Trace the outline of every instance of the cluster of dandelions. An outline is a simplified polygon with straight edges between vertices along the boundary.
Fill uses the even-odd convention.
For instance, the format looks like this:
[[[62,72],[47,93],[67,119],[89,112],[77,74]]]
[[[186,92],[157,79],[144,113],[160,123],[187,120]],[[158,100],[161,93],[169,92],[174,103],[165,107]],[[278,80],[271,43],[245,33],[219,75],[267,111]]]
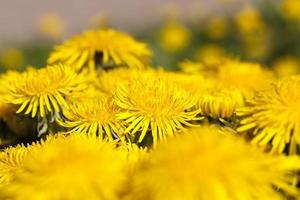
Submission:
[[[213,64],[185,61],[179,64],[179,70],[171,72],[159,67],[151,67],[151,52],[147,45],[134,39],[130,35],[109,29],[103,29],[87,32],[74,37],[55,47],[47,60],[48,66],[38,69],[30,66],[24,72],[10,71],[1,74],[0,103],[1,132],[0,173],[0,199],[7,199],[131,199],[149,200],[174,199],[250,199],[273,199],[300,198],[297,175],[300,168],[299,150],[300,138],[300,111],[297,105],[300,99],[300,76],[292,76],[279,80],[271,71],[255,63],[244,62],[231,58],[221,58]]]

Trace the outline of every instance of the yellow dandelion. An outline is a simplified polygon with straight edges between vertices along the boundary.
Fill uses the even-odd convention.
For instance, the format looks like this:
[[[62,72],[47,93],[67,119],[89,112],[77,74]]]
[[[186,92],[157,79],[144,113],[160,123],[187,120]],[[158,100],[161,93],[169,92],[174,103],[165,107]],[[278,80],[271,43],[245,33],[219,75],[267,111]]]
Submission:
[[[185,73],[192,74],[201,73],[203,72],[205,67],[203,63],[190,61],[191,60],[187,60],[180,62],[178,65],[182,72],[183,71]]]
[[[273,68],[278,77],[282,77],[286,76],[295,75],[299,73],[300,71],[300,63],[298,59],[294,57],[290,56],[284,56],[286,57],[281,57],[275,60],[273,64]]]
[[[73,199],[120,199],[118,196],[120,191],[124,188],[124,184],[126,179],[125,169],[125,165],[119,152],[114,149],[115,144],[108,143],[94,137],[87,137],[83,135],[71,135],[71,136],[59,138],[54,140],[50,143],[43,145],[26,158],[24,162],[24,169],[22,173],[18,173],[12,183],[1,188],[0,199],[28,199],[37,200],[42,199],[46,200]]]
[[[8,48],[4,50],[3,50],[0,55],[0,62],[1,66],[2,66],[8,69],[16,69],[21,67],[24,61],[24,57],[22,52],[19,49],[15,48]]]
[[[239,116],[243,117],[240,123],[241,125],[238,129],[239,132],[250,131],[254,136],[252,143],[262,146],[271,145],[271,151],[274,153],[282,153],[289,147],[288,151],[291,155],[297,152],[297,148],[300,143],[300,111],[298,107],[298,103],[300,98],[300,76],[291,76],[293,77],[288,77],[279,81],[275,84],[271,86],[270,90],[261,91],[250,100],[247,106],[238,112]]]
[[[44,15],[39,18],[37,26],[38,26],[38,29],[41,34],[47,37],[55,39],[61,38],[64,33],[65,29],[65,25],[66,26],[64,22],[60,16],[54,13],[50,13],[45,15]]]
[[[229,59],[228,56],[225,51],[224,48],[216,44],[208,44],[201,46],[195,53],[195,59],[203,65],[205,70],[210,70],[214,71],[215,69],[216,68],[223,63],[228,59]]]
[[[127,170],[128,168],[127,174],[128,172],[131,176],[134,173],[139,166],[142,161],[149,158],[148,157],[149,153],[147,148],[143,148],[138,146],[137,144],[129,143],[120,143],[120,145],[118,148],[119,151],[121,151],[124,158],[123,158],[126,163],[127,161]],[[129,180],[130,182],[130,179]]]
[[[175,20],[171,20],[164,24],[164,25],[160,31],[159,38],[159,42],[163,49],[169,52],[174,53],[178,52],[182,50],[188,46],[190,42],[190,33],[188,29],[182,24],[179,22]]]
[[[214,88],[216,86],[214,80],[206,77],[199,73],[192,74],[179,72],[174,72],[162,70],[157,70],[153,77],[158,77],[163,80],[172,83],[170,84],[174,84],[179,88],[191,94],[197,103],[196,103],[195,107],[191,108],[194,109],[192,110],[199,109],[199,102],[201,98],[205,93],[208,89]]]
[[[14,147],[10,147],[3,149],[0,153],[0,186],[7,185],[5,184],[10,184],[18,173],[22,173],[25,160],[26,160],[28,156],[29,158],[31,153],[41,147],[41,145],[45,145],[52,142],[53,140],[63,136],[53,135],[48,135],[45,139],[38,142],[25,145],[23,144],[18,144],[18,145]]]
[[[23,145],[18,145],[15,147],[9,147],[1,152],[0,153],[0,185],[4,185],[10,183],[13,179],[16,173],[18,173],[22,168],[24,160],[28,153],[28,148]]]
[[[0,75],[0,83],[2,87],[0,87],[0,93],[2,97],[7,93],[7,91],[6,89],[12,85],[16,84],[16,80],[21,80],[22,76],[22,73],[12,70],[10,70]],[[6,101],[2,98],[1,97],[1,101],[5,102]]]
[[[122,108],[121,112],[117,115],[119,120],[123,120],[128,125],[124,132],[136,136],[137,131],[141,133],[138,136],[138,143],[142,142],[147,133],[151,132],[154,146],[156,146],[158,138],[164,140],[167,136],[171,136],[179,130],[184,129],[184,126],[192,126],[191,121],[200,119],[196,115],[200,112],[197,110],[192,110],[196,103],[195,98],[190,94],[179,88],[173,83],[164,82],[163,80],[150,78],[142,80],[142,79],[134,81],[126,87],[122,86],[118,87],[115,97],[116,104]]]
[[[293,20],[300,21],[300,4],[299,0],[283,0],[281,3],[281,10],[283,15],[287,18],[291,20]]]
[[[218,119],[221,118],[223,119],[232,117],[235,113],[237,108],[238,108],[244,105],[244,99],[242,94],[239,90],[231,88],[232,89],[226,88],[222,88],[224,89],[217,89],[211,90],[201,96],[199,102],[202,113],[207,116]]]
[[[235,20],[236,25],[241,32],[246,34],[249,33],[258,32],[264,29],[265,25],[262,19],[261,15],[258,10],[254,7],[249,5],[247,5],[238,13],[237,14]]]
[[[128,199],[145,199],[149,200],[164,199],[172,199],[177,200],[182,199],[189,200],[200,199],[223,200],[257,199],[261,200],[270,199],[282,200],[285,199],[282,193],[277,190],[279,189],[299,198],[300,192],[292,186],[293,173],[300,168],[300,161],[298,157],[277,157],[266,154],[246,143],[242,139],[230,134],[223,133],[219,129],[210,127],[202,127],[176,137],[158,145],[150,155],[151,159],[146,159],[133,178],[132,193]]]
[[[101,71],[98,75],[98,79],[95,84],[96,84],[96,88],[103,92],[111,95],[115,93],[117,88],[120,84],[124,85],[128,85],[132,80],[137,78],[141,76],[146,76],[146,74],[151,73],[149,72],[154,70],[150,69],[144,70],[135,69],[131,69],[123,67],[118,68],[107,71]]]
[[[231,87],[239,89],[243,94],[244,96],[248,98],[252,97],[254,92],[261,89],[266,88],[274,79],[274,74],[269,70],[264,68],[257,63],[243,62],[236,60],[227,60],[224,64],[219,66],[218,71],[216,74],[211,73],[211,77],[215,79],[221,86]]]
[[[164,74],[162,74],[161,79],[172,82],[182,89],[190,93],[195,97],[197,98],[202,95],[205,90],[214,86],[214,80],[209,79],[205,77],[200,74],[188,74],[177,72],[164,72]]]
[[[63,116],[64,120],[59,120],[59,124],[69,129],[69,133],[83,133],[92,136],[99,136],[101,139],[106,137],[110,140],[116,139],[121,137],[123,133],[123,127],[121,122],[116,118],[116,114],[120,112],[119,107],[115,104],[111,98],[103,95],[99,97],[89,100],[83,101],[70,105],[68,109],[63,110]]]
[[[102,30],[87,31],[80,35],[75,36],[54,48],[54,51],[50,55],[47,61],[50,64],[61,62],[72,65],[76,70],[80,70],[85,67],[92,69],[99,67],[109,68],[117,66],[127,66],[131,68],[143,68],[150,61],[151,53],[146,44],[137,41],[127,34],[109,29],[100,29]]]
[[[49,113],[59,113],[63,108],[67,108],[68,105],[65,99],[69,96],[71,96],[83,91],[86,87],[84,79],[80,74],[78,74],[68,66],[60,64],[57,65],[49,66],[48,67],[36,70],[32,70],[24,72],[19,78],[11,82],[11,85],[7,85],[5,98],[7,103],[9,103],[18,106],[17,114],[18,113],[24,112],[25,115],[31,114],[32,118],[37,115],[43,117]]]

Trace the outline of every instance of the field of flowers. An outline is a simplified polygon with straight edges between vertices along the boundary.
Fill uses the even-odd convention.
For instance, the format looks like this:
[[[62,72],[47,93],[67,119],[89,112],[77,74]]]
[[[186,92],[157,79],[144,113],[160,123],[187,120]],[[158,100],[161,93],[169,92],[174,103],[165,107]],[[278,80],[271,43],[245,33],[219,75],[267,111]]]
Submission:
[[[263,200],[300,199],[299,181],[300,159],[300,74],[300,8],[300,0],[284,0],[277,4],[267,1],[252,5],[248,5],[232,14],[215,15],[192,22],[181,22],[174,11],[159,25],[138,33],[128,33],[110,26],[103,17],[96,26],[57,43],[61,27],[60,20],[51,15],[41,25],[41,32],[50,37],[39,44],[32,43],[17,47],[4,49],[0,55],[1,70],[0,81],[0,199],[13,200],[71,200],[76,199],[133,200]]]

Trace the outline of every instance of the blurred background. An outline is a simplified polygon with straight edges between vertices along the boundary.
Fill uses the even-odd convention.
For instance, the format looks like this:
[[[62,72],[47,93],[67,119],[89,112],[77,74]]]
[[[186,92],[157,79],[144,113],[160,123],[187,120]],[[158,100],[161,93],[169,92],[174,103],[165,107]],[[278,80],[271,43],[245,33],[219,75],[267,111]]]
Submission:
[[[79,34],[88,29],[111,28],[127,32],[134,36],[138,39],[148,43],[154,53],[153,65],[165,67],[169,69],[177,69],[180,62],[187,60],[197,62],[212,64],[222,57],[234,57],[249,61],[258,62],[268,67],[274,67],[280,73],[288,74],[298,72],[299,68],[300,44],[300,0],[177,0],[173,1],[167,0],[154,0],[150,1],[142,0],[103,1],[91,0],[66,0],[62,1],[56,0],[49,1],[29,0],[23,1],[11,0],[3,2],[0,11],[0,70],[15,69],[23,69],[30,64],[37,67],[45,65],[45,61],[49,53],[55,44],[59,44],[73,35]]]

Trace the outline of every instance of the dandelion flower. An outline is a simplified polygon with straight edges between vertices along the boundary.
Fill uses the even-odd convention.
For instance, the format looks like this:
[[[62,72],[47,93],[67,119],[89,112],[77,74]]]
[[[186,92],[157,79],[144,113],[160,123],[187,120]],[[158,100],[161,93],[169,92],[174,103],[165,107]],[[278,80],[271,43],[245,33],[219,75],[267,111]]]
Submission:
[[[146,78],[134,81],[126,87],[125,86],[121,86],[117,89],[115,97],[116,104],[122,109],[117,118],[123,120],[127,125],[125,132],[135,136],[138,131],[142,132],[138,137],[138,143],[142,142],[150,128],[152,136],[154,146],[156,146],[158,139],[164,139],[168,136],[172,136],[176,131],[184,129],[184,126],[192,126],[191,121],[198,120],[197,114],[199,114],[198,110],[191,110],[196,103],[195,98],[190,94],[179,88],[174,84],[162,81],[164,80]]]
[[[43,117],[49,113],[59,113],[63,108],[67,108],[68,105],[65,99],[69,96],[75,95],[80,92],[84,91],[86,87],[85,81],[83,77],[78,74],[68,66],[59,64],[36,70],[32,70],[24,72],[19,78],[14,80],[11,85],[7,85],[5,98],[7,103],[12,104],[18,106],[17,113],[25,112],[25,115],[31,114],[32,118],[37,115]]]
[[[39,27],[37,27],[41,34],[47,37],[55,39],[61,38],[64,33],[65,29],[65,25],[66,26],[64,22],[59,15],[58,15],[54,13],[50,13],[40,17],[37,26]]]
[[[201,96],[199,102],[201,110],[206,116],[209,116],[213,118],[228,118],[232,117],[235,113],[237,108],[241,107],[244,103],[244,99],[242,93],[238,90],[234,89],[230,89],[224,88],[225,89],[217,90],[217,89],[209,91]]]
[[[28,153],[28,148],[23,145],[19,145],[15,147],[9,147],[1,152],[0,153],[0,185],[2,185],[10,183],[14,177],[16,173],[18,173],[22,168],[24,160]]]
[[[231,87],[239,89],[246,98],[251,98],[256,90],[265,89],[274,79],[274,74],[270,71],[264,68],[256,63],[241,62],[237,60],[227,60],[224,64],[220,65],[216,74],[211,74],[211,77],[215,79],[221,86]]]
[[[78,35],[66,41],[62,44],[55,47],[54,51],[51,53],[47,62],[51,64],[60,62],[69,64],[73,66],[78,70],[80,70],[85,67],[88,67],[90,69],[94,69],[99,66],[104,67],[127,66],[131,68],[144,68],[145,64],[149,62],[151,56],[151,52],[145,44],[137,41],[130,36],[124,33],[108,29],[100,29],[102,30],[88,31],[84,32],[82,35]]]
[[[124,186],[123,184],[126,178],[124,171],[125,166],[119,152],[114,149],[114,144],[107,143],[95,137],[87,137],[83,135],[71,135],[71,136],[59,138],[51,142],[44,145],[32,153],[24,162],[24,168],[23,172],[18,174],[12,183],[1,188],[0,199],[29,199],[36,200],[41,199],[48,200],[71,199],[118,199],[118,193]]]
[[[148,71],[154,71],[151,69],[143,70],[135,69],[131,69],[123,67],[119,67],[121,68],[117,68],[107,71],[102,71],[98,74],[98,78],[96,82],[95,81],[96,87],[96,88],[105,93],[112,95],[116,92],[117,87],[122,84],[124,85],[128,85],[132,80],[140,77],[141,76],[146,76],[146,74],[150,72]]]
[[[298,104],[300,97],[300,76],[292,76],[281,80],[272,86],[269,90],[261,91],[250,100],[246,107],[242,108],[237,114],[242,117],[238,130],[239,132],[250,131],[254,136],[252,143],[257,144],[262,146],[271,145],[271,151],[275,153],[283,153],[288,145],[289,147],[288,153],[296,153],[297,147],[300,143],[300,110]]]
[[[115,104],[111,98],[103,95],[97,98],[76,103],[69,106],[69,109],[65,109],[63,112],[64,121],[58,121],[60,125],[68,128],[70,133],[84,133],[91,136],[98,136],[101,138],[107,137],[110,141],[111,140],[118,138],[123,134],[123,127],[120,121],[116,119],[116,114],[120,111],[119,107]]]
[[[291,20],[300,21],[300,2],[297,0],[283,0],[281,4],[281,10],[283,15],[287,18]]]
[[[147,158],[148,160],[148,154],[149,156],[148,150],[147,148],[143,148],[138,146],[137,144],[129,143],[120,143],[120,145],[118,148],[118,150],[122,152],[122,154],[124,157],[124,161],[127,162],[127,166],[128,172],[131,176],[134,173],[139,166],[140,163]]]
[[[231,200],[247,199],[252,200],[257,199],[261,200],[268,199],[285,199],[278,189],[299,197],[299,191],[293,187],[291,183],[293,178],[292,173],[300,168],[298,157],[277,157],[262,153],[261,151],[246,143],[241,139],[230,134],[221,134],[220,129],[204,126],[159,144],[157,148],[150,154],[151,159],[146,159],[133,178],[133,186],[132,199],[145,199],[149,200],[164,199],[172,199],[177,200],[181,199],[190,200],[194,199]]]
[[[228,59],[229,59],[227,54],[226,53],[224,48],[223,47],[216,44],[205,44],[198,49],[195,54],[195,59],[203,65],[205,66],[204,70],[213,70],[223,63]]]
[[[182,72],[183,71],[185,73],[191,74],[202,73],[204,71],[204,67],[203,63],[197,62],[193,62],[189,60],[185,60],[185,61],[180,62],[178,65]]]
[[[290,56],[284,56],[286,57],[281,57],[275,60],[274,65],[273,63],[273,68],[277,76],[282,77],[294,75],[299,74],[300,70],[300,63],[298,59],[294,57]]]
[[[236,26],[237,26],[239,30],[243,33],[250,33],[259,31],[263,29],[264,27],[264,23],[258,10],[251,6],[247,5],[238,13],[235,19]]]
[[[5,184],[10,184],[14,179],[16,175],[23,172],[24,168],[23,168],[25,160],[29,157],[30,157],[32,153],[41,147],[41,146],[46,145],[54,141],[58,138],[65,137],[65,136],[61,134],[56,134],[58,135],[48,135],[46,138],[39,141],[24,145],[25,144],[19,144],[16,146],[3,149],[0,153],[0,186],[7,185]]]
[[[20,68],[24,61],[24,56],[22,52],[19,49],[15,48],[9,48],[2,51],[0,57],[0,61],[1,65],[8,69],[15,69]]]
[[[163,27],[160,31],[159,42],[163,49],[169,52],[174,53],[178,52],[182,50],[188,46],[190,41],[190,33],[188,29],[182,24],[179,22],[175,20],[169,20]]]

